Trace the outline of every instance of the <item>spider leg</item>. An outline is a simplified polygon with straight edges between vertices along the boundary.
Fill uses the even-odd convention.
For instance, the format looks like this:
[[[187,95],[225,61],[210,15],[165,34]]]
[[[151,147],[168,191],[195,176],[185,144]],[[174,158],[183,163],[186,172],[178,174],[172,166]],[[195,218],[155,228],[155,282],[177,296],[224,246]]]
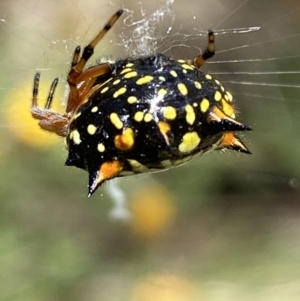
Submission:
[[[34,79],[34,80],[31,109],[31,114],[34,119],[40,120],[39,124],[41,128],[47,131],[56,133],[57,135],[65,137],[67,132],[67,126],[70,119],[65,115],[60,114],[52,110],[51,111],[51,106],[56,87],[58,82],[57,78],[52,82],[45,106],[44,108],[39,107],[38,102],[38,98],[40,77],[40,73],[36,73]]]
[[[108,63],[104,63],[91,68],[90,68],[81,73],[77,78],[76,83],[81,83],[80,87],[77,86],[77,84],[73,85],[68,82],[70,87],[70,90],[67,103],[66,111],[67,113],[74,112],[77,108],[78,106],[82,104],[82,96],[84,96],[93,85],[95,82],[98,76],[105,74],[111,73],[113,69],[113,65],[112,65]]]
[[[79,104],[82,104],[82,100],[89,91],[94,85],[96,81],[98,76],[109,73],[113,70],[113,65],[107,63],[103,63],[105,64],[98,65],[88,69],[83,72],[78,79],[79,79],[79,82],[83,82],[82,83],[78,89],[79,96],[80,100]]]
[[[94,49],[99,42],[119,18],[122,14],[124,10],[118,10],[111,18],[101,31],[98,34],[85,48],[80,58],[79,59],[80,49],[79,45],[75,50],[73,56],[70,73],[69,71],[67,82],[69,83],[70,91],[66,111],[68,113],[74,111],[78,106],[80,99],[77,84],[84,80],[88,79],[86,78],[96,77],[102,74],[108,73],[112,71],[112,68],[110,64],[103,64],[98,66],[97,73],[90,70],[94,68],[83,71],[86,64],[94,52]]]
[[[46,103],[45,104],[45,109],[50,109],[52,104],[53,97],[58,83],[58,78],[55,78],[52,83],[50,89],[47,99]]]
[[[77,65],[79,59],[81,48],[80,46],[77,46],[74,51],[71,64],[71,68],[72,68]]]
[[[104,85],[112,79],[109,79],[106,81],[105,82],[94,85],[95,79],[96,78],[92,78],[85,82],[85,87],[80,87],[79,91],[80,95],[81,102],[80,100],[80,105],[83,104],[88,101],[89,97],[96,91],[98,90]]]
[[[210,30],[208,33],[208,45],[206,50],[200,55],[193,60],[193,65],[194,63],[195,67],[200,68],[205,62],[205,61],[214,56],[215,52],[215,45],[214,36],[214,32]]]
[[[92,55],[95,47],[104,36],[115,23],[123,13],[123,10],[120,10],[115,13],[104,27],[98,34],[90,43],[90,44],[85,47],[82,55],[80,59],[74,68],[73,68],[76,72],[81,73],[86,63]]]

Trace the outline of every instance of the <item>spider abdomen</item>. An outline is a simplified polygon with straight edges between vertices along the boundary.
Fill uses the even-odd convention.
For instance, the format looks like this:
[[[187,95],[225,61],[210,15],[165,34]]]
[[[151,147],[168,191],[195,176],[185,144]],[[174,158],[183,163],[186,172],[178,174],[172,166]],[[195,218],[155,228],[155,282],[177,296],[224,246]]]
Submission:
[[[113,66],[113,71],[110,78],[104,82],[96,81],[93,92],[77,110],[74,114],[69,126],[67,141],[69,155],[66,164],[73,165],[88,171],[90,176],[89,187],[89,194],[93,193],[101,183],[110,178],[121,176],[131,173],[139,173],[152,169],[164,169],[184,162],[190,159],[195,155],[207,152],[213,149],[229,148],[248,153],[247,149],[233,132],[248,130],[249,128],[235,120],[235,111],[232,105],[232,97],[217,80],[206,74],[185,60],[173,60],[161,54],[135,59],[118,60]]]

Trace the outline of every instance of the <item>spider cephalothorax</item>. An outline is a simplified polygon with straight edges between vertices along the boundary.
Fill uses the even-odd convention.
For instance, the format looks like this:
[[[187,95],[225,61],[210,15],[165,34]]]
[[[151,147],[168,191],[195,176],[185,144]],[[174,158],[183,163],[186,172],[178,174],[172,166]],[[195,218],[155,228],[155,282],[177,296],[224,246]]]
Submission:
[[[89,174],[89,197],[105,181],[111,178],[160,169],[164,169],[181,164],[191,159],[196,155],[205,153],[211,150],[226,148],[246,153],[250,153],[234,132],[250,130],[250,128],[235,120],[235,110],[232,104],[232,95],[223,87],[221,83],[208,74],[203,73],[200,68],[205,61],[214,55],[215,49],[213,31],[208,33],[208,46],[205,52],[192,60],[176,60],[160,54],[137,58],[129,58],[110,63],[102,63],[88,69],[84,68],[96,45],[124,11],[118,10],[104,28],[84,50],[80,58],[80,46],[75,49],[68,78],[70,90],[65,113],[60,114],[51,110],[51,103],[58,80],[53,80],[45,108],[38,107],[37,100],[40,74],[35,75],[31,112],[33,117],[40,120],[39,124],[44,129],[65,137],[69,152],[66,164],[87,170]]]

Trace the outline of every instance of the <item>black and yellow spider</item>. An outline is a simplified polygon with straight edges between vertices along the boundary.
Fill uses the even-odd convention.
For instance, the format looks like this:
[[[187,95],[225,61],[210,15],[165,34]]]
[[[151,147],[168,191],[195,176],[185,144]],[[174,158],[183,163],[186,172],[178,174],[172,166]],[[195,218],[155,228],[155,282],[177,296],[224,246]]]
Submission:
[[[88,196],[91,196],[104,181],[117,177],[159,169],[164,169],[184,163],[196,155],[202,154],[211,150],[227,148],[246,153],[251,153],[236,135],[235,131],[245,131],[251,128],[235,120],[235,110],[232,104],[232,95],[223,87],[221,83],[199,69],[206,60],[215,54],[214,34],[211,30],[208,34],[208,46],[205,52],[192,60],[176,60],[160,54],[137,58],[127,58],[111,63],[102,63],[89,68],[85,68],[87,62],[93,54],[95,47],[124,11],[119,9],[100,32],[84,50],[80,57],[81,47],[75,49],[67,81],[70,88],[65,112],[61,114],[50,109],[58,79],[53,81],[44,109],[38,106],[39,73],[35,74],[31,112],[32,116],[39,121],[40,128],[67,138],[66,143],[69,153],[65,164],[83,169],[89,172]]]

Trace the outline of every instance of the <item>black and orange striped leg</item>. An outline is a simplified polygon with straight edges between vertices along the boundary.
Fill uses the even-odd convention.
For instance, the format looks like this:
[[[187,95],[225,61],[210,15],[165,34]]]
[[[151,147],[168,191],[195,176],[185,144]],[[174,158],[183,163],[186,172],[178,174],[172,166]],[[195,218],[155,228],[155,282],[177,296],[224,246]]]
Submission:
[[[33,90],[32,97],[32,107],[38,107],[38,96],[39,90],[40,74],[38,71],[35,75],[34,80]],[[52,83],[50,88],[46,102],[44,108],[46,109],[50,109],[52,104],[52,102],[54,95],[58,82],[58,78],[55,78]]]
[[[122,14],[124,10],[118,10],[111,18],[105,26],[91,42],[90,44],[85,47],[81,57],[80,54],[81,49],[80,46],[76,47],[73,56],[71,64],[71,69],[69,73],[67,81],[70,87],[70,91],[67,103],[66,112],[62,114],[54,112],[51,108],[54,95],[58,82],[57,78],[52,82],[48,96],[44,108],[38,106],[38,98],[40,78],[40,73],[36,73],[34,79],[31,108],[31,114],[33,118],[40,120],[39,124],[42,129],[52,132],[64,137],[66,136],[68,123],[72,114],[77,108],[80,103],[81,97],[83,97],[92,86],[98,76],[112,72],[112,67],[108,62],[89,69],[85,71],[83,70],[87,62],[92,55],[95,47],[103,37],[109,30]],[[81,82],[83,83],[79,89],[77,85]]]
[[[214,33],[211,29],[208,33],[208,45],[205,51],[200,55],[194,59],[193,64],[196,66],[194,67],[200,68],[205,62],[207,60],[214,56],[215,52],[215,44]]]
[[[83,71],[85,66],[87,62],[93,54],[96,46],[115,23],[120,17],[123,13],[122,8],[115,13],[104,27],[92,41],[85,47],[80,58],[80,54],[81,49],[79,45],[76,49],[75,48],[71,65],[71,69],[68,75],[67,81],[69,85],[70,91],[66,111],[67,113],[74,112],[79,104],[80,99],[77,84],[85,79],[86,79],[85,72],[90,72],[89,70]],[[91,76],[96,77],[100,75],[108,73],[112,71],[109,64],[103,64],[101,69],[98,65],[98,70]]]
[[[31,114],[34,119],[40,120],[39,123],[40,127],[45,130],[51,132],[56,133],[57,135],[65,137],[66,136],[68,121],[69,123],[69,119],[66,114],[62,114],[52,111],[51,107],[54,95],[58,82],[58,78],[54,79],[51,85],[46,102],[44,107],[39,107],[38,100],[39,89],[40,77],[40,73],[36,73],[34,79],[32,98],[31,109]]]

